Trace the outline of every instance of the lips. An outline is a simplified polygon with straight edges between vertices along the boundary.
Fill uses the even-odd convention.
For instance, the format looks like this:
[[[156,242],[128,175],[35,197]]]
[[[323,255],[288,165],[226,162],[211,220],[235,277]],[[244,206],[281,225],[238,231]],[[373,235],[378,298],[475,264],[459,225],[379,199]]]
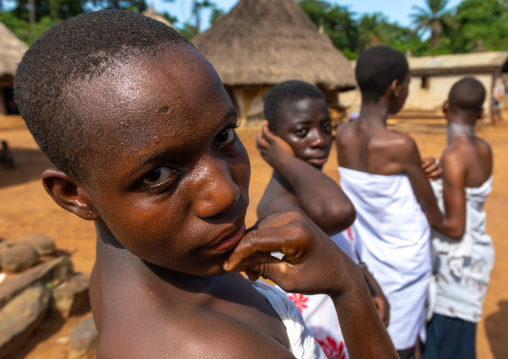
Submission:
[[[321,157],[319,158],[308,158],[306,161],[311,164],[315,166],[319,166],[319,167],[323,166],[326,162],[327,161],[327,157]]]
[[[227,252],[235,248],[244,236],[246,230],[245,223],[241,223],[243,224],[239,227],[235,227],[234,229],[215,240],[209,245],[205,247],[206,251],[217,253],[222,253]]]

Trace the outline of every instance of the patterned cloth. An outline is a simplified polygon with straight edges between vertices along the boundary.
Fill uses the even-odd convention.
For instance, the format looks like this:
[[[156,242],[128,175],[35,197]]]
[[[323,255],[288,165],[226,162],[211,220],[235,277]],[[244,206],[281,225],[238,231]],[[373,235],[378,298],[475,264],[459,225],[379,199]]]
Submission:
[[[267,300],[279,317],[285,326],[290,343],[290,352],[298,359],[324,359],[325,355],[308,330],[299,311],[280,289],[260,281],[252,282],[253,287]]]
[[[410,181],[405,174],[387,176],[368,173],[339,167],[342,188],[353,204],[357,213],[357,218],[352,227],[353,235],[357,240],[357,250],[360,257],[379,284],[390,304],[390,323],[387,329],[397,350],[404,350],[414,346],[419,335],[425,341],[425,305],[431,273],[430,228],[425,215],[414,194]]]
[[[335,307],[331,299],[326,295],[304,295],[296,293],[287,293],[288,298],[292,300],[301,313],[309,330],[316,340],[320,345],[328,359],[347,359],[349,358],[336,312]],[[355,241],[350,228],[333,236],[331,238],[355,263],[359,263],[355,248]]]
[[[434,312],[445,316],[458,318],[475,323],[481,319],[482,313],[482,307],[494,262],[494,248],[491,238],[486,233],[486,214],[483,207],[486,199],[492,188],[492,176],[478,188],[465,188],[466,200],[466,225],[464,237],[459,241],[433,231],[432,245],[436,295]],[[444,212],[442,180],[432,182],[432,186],[441,210]]]

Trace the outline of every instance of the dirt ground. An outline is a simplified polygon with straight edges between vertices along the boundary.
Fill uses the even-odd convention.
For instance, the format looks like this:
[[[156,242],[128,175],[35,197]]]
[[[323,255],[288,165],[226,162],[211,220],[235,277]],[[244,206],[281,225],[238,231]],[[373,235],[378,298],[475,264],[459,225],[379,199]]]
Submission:
[[[41,172],[50,164],[37,147],[18,116],[0,117],[0,138],[8,141],[14,153],[17,166],[13,171],[0,168],[0,238],[8,240],[37,233],[44,233],[55,240],[59,249],[67,252],[71,255],[76,271],[90,273],[95,258],[95,232],[93,223],[81,220],[57,206],[44,191],[40,179]],[[494,189],[486,204],[488,227],[488,232],[492,236],[496,249],[496,260],[484,307],[484,319],[478,324],[477,345],[478,359],[495,359],[508,358],[508,282],[504,276],[508,271],[508,227],[505,222],[508,205],[508,157],[503,156],[508,152],[508,120],[495,126],[482,129],[479,134],[492,144],[494,151],[495,164],[494,175]],[[63,359],[68,357],[70,334],[74,325],[85,317],[89,317],[91,313],[85,313],[66,322],[59,318],[53,317],[19,350],[10,358],[45,359]],[[252,174],[250,192],[250,205],[247,217],[247,227],[256,221],[255,209],[271,174],[271,170],[261,158],[255,147],[255,127],[243,127],[237,130],[251,158]],[[447,139],[444,134],[414,134],[422,155],[439,157]],[[323,171],[338,181],[339,177],[336,168],[336,156],[334,151]]]

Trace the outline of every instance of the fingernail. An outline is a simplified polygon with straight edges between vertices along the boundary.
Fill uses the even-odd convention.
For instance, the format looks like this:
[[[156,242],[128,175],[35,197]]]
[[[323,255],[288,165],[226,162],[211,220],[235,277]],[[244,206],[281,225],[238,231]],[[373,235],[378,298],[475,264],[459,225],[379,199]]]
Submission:
[[[226,270],[228,269],[229,264],[227,260],[225,260],[223,264],[223,269]]]

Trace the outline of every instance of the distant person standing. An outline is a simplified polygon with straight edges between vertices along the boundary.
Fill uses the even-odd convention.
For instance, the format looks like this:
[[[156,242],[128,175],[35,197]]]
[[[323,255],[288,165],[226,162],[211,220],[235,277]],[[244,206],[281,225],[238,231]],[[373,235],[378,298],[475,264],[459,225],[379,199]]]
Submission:
[[[336,138],[340,176],[342,188],[353,204],[357,213],[357,219],[352,226],[353,236],[359,240],[358,252],[381,287],[390,304],[390,323],[387,328],[393,342],[401,358],[414,358],[418,336],[425,340],[425,303],[431,276],[430,226],[440,229],[442,218],[424,169],[415,141],[408,136],[388,130],[386,126],[387,117],[400,111],[407,97],[410,78],[407,60],[401,52],[384,46],[369,48],[359,57],[356,68],[356,76],[362,96],[361,110],[357,121],[339,125]]]
[[[448,100],[443,106],[448,125],[448,144],[442,155],[440,163],[443,169],[442,179],[431,183],[445,217],[442,228],[448,235],[433,232],[432,248],[434,255],[433,268],[435,280],[435,304],[433,311],[434,315],[427,327],[427,342],[424,348],[422,359],[438,359],[451,358],[472,359],[476,358],[475,350],[476,324],[482,317],[482,307],[494,261],[494,248],[490,236],[486,234],[486,214],[484,208],[485,201],[492,189],[492,179],[493,159],[491,147],[486,141],[475,135],[474,126],[477,120],[482,116],[485,97],[485,90],[482,83],[471,77],[459,80],[451,89]]]
[[[503,116],[502,114],[504,97],[506,92],[505,86],[501,77],[497,77],[494,83],[492,95],[493,109],[493,119],[503,120]]]

